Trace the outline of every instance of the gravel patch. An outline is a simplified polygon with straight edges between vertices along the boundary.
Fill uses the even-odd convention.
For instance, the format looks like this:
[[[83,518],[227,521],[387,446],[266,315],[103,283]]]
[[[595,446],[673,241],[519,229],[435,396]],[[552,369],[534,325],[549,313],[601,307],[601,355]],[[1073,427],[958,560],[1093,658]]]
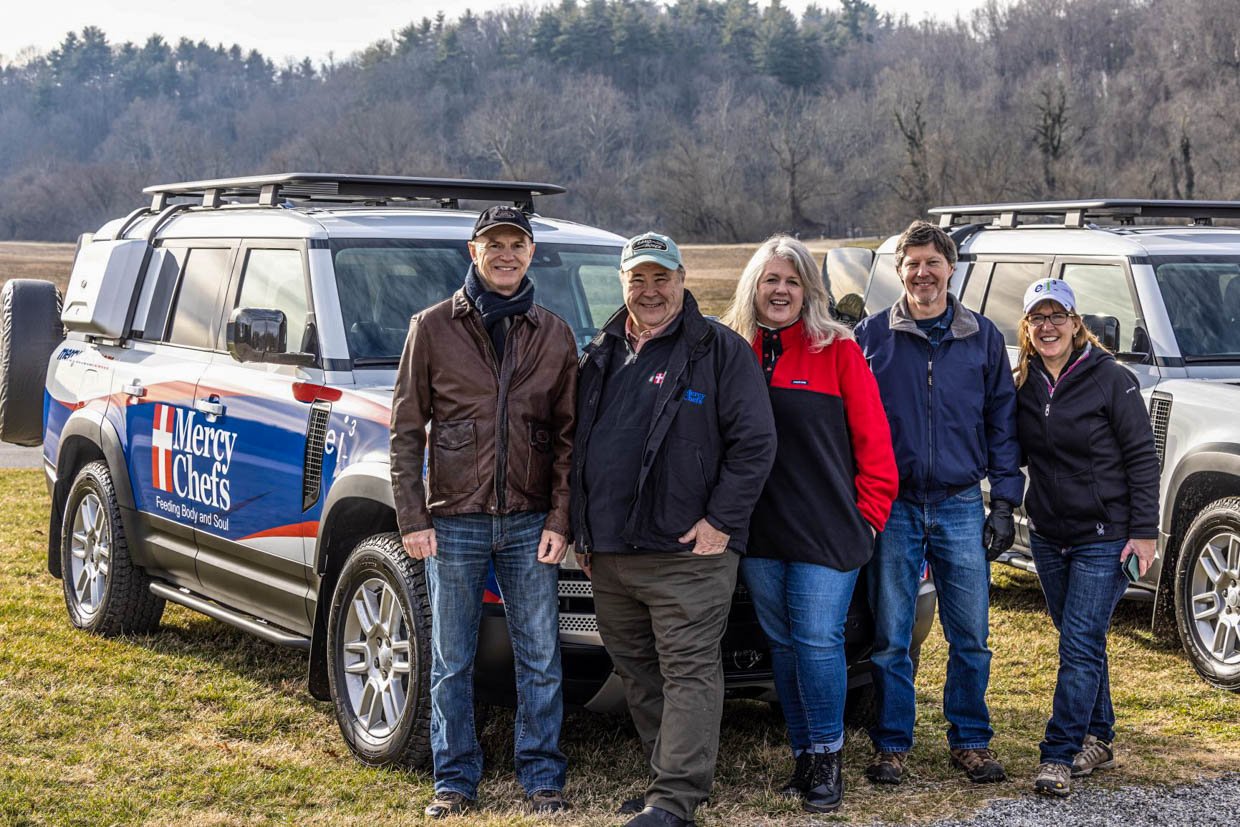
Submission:
[[[1236,825],[1240,811],[1240,774],[1229,774],[1219,778],[1173,787],[1127,786],[1112,790],[1078,788],[1067,799],[1059,800],[1031,794],[1019,799],[996,801],[985,806],[972,819],[936,821],[932,827],[1076,827],[1109,827],[1116,824],[1125,827],[1169,827],[1173,825]]]

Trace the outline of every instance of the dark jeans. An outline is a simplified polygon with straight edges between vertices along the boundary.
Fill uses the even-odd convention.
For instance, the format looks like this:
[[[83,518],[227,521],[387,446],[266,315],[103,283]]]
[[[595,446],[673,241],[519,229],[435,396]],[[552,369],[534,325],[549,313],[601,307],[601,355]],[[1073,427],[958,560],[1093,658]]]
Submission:
[[[742,575],[753,599],[756,613],[770,646],[775,686],[783,711],[793,752],[837,752],[844,745],[844,709],[847,692],[847,665],[845,653],[845,623],[859,570],[843,571],[811,563],[747,557],[741,563]]]
[[[712,785],[718,749],[724,690],[720,648],[736,580],[738,556],[731,552],[707,556],[683,553],[597,553],[592,556],[592,580],[600,634],[624,686],[629,710],[651,766],[652,780],[644,801],[688,820],[707,795]]]
[[[541,790],[562,790],[566,774],[566,759],[558,745],[563,712],[558,622],[558,566],[539,563],[535,554],[545,519],[544,513],[526,512],[503,516],[479,514],[434,518],[438,552],[425,563],[432,608],[431,735],[436,792],[455,791],[474,799],[481,776],[483,756],[474,729],[473,670],[489,563],[493,563],[502,598],[514,655],[517,696],[514,745],[514,765],[518,781],[528,795]]]
[[[1088,733],[1110,743],[1114,737],[1114,713],[1110,697],[1106,637],[1114,609],[1126,590],[1127,579],[1122,570],[1119,557],[1127,540],[1106,541],[1063,547],[1035,534],[1031,534],[1031,549],[1050,615],[1059,634],[1059,666],[1051,716],[1040,749],[1042,762],[1070,765]]]
[[[940,621],[948,644],[948,658],[942,708],[949,723],[947,738],[950,748],[967,749],[987,748],[993,734],[985,699],[992,656],[988,647],[989,569],[981,539],[985,514],[979,485],[936,504],[922,504],[896,499],[867,571],[869,595],[876,623],[872,659],[879,718],[869,734],[877,750],[899,752],[911,750],[915,717],[915,697],[910,647],[923,559],[930,563],[937,591]]]

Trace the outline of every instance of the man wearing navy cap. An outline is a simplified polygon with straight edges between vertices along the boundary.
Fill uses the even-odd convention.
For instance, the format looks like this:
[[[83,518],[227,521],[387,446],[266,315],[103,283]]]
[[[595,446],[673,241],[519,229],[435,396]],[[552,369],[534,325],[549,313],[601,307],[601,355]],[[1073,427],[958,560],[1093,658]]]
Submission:
[[[544,815],[564,810],[565,758],[558,745],[562,716],[562,676],[558,636],[558,573],[569,535],[569,486],[576,377],[576,345],[567,323],[534,303],[534,286],[526,274],[535,253],[531,227],[524,213],[510,206],[494,206],[479,214],[469,245],[471,261],[463,287],[447,300],[413,316],[396,380],[391,419],[391,470],[397,520],[406,554],[424,562],[432,608],[431,735],[436,793],[425,813],[434,819],[467,811],[476,798],[483,757],[473,725],[473,666],[488,568],[493,563],[513,643],[518,695],[514,766],[531,811]],[[423,456],[428,461],[428,483],[423,482]]]
[[[680,251],[670,238],[651,232],[631,238],[622,252],[620,276],[626,301],[583,353],[579,379],[572,518],[578,561],[591,577],[600,633],[624,686],[629,709],[650,763],[651,781],[643,797],[625,802],[620,812],[634,815],[627,825],[691,825],[695,811],[711,789],[717,753],[724,688],[720,649],[751,513],[775,458],[775,429],[764,378],[748,343],[730,329],[702,315],[686,286]]]

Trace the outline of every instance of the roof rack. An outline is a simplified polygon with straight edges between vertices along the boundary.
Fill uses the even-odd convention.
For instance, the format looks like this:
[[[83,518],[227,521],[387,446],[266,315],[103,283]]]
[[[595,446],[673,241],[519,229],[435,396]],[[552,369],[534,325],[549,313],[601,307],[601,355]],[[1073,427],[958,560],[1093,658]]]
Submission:
[[[527,182],[319,173],[282,173],[256,176],[209,180],[150,186],[142,191],[152,196],[150,212],[160,212],[167,206],[169,198],[200,198],[202,207],[219,208],[225,199],[256,199],[258,206],[276,207],[283,201],[342,203],[386,203],[394,201],[430,200],[438,202],[442,208],[457,209],[461,199],[509,202],[526,213],[533,213],[533,196],[565,193],[567,189],[553,184]]]
[[[1086,227],[1087,219],[1100,218],[1109,219],[1122,225],[1134,225],[1136,218],[1187,218],[1193,226],[1211,226],[1214,219],[1240,219],[1240,201],[1208,201],[1129,199],[1096,199],[1085,200],[1009,203],[937,207],[929,210],[930,215],[939,216],[939,227],[948,228],[978,216],[996,216],[992,226],[1003,228],[1013,228],[1020,225],[1020,219],[1026,217],[1051,217],[1062,216],[1062,226],[1073,228]]]

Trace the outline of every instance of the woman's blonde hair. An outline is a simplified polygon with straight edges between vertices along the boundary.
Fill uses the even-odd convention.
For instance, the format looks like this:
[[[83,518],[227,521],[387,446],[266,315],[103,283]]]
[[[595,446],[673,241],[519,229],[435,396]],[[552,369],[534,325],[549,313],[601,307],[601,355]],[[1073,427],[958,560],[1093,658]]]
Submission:
[[[759,281],[767,265],[773,257],[779,257],[792,263],[802,283],[804,298],[801,314],[806,338],[810,341],[811,350],[820,350],[837,339],[851,339],[852,334],[849,328],[831,318],[827,291],[812,255],[802,242],[785,234],[777,234],[766,240],[753,255],[742,272],[730,305],[719,320],[737,332],[748,341],[752,341],[757,329],[757,323],[754,305]]]
[[[1029,361],[1036,352],[1031,335],[1031,326],[1025,315],[1018,322],[1017,333],[1019,352],[1016,366],[1013,371],[1016,388],[1021,388],[1028,377]],[[1072,345],[1073,351],[1083,349],[1087,343],[1098,349],[1107,350],[1100,341],[1089,329],[1077,313],[1069,310],[1053,300],[1047,298],[1047,301],[1068,313],[1071,319],[1079,323],[1080,327],[1073,336]]]

